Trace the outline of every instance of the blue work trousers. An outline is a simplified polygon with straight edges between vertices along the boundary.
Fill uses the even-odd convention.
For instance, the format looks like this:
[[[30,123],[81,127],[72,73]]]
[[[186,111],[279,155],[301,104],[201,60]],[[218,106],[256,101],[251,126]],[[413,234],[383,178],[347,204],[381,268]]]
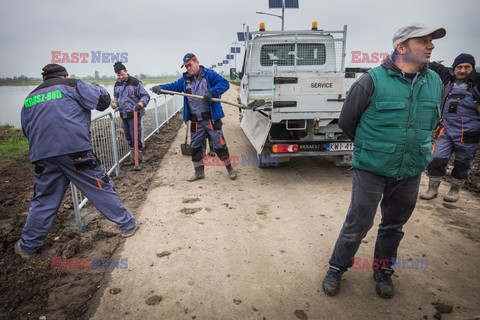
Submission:
[[[192,121],[191,124],[191,137],[192,159],[195,168],[202,165],[202,155],[205,154],[207,135],[210,142],[212,142],[214,150],[218,157],[228,165],[230,163],[228,147],[222,129],[222,120],[213,121],[209,119],[208,120]]]
[[[445,175],[450,157],[455,153],[454,167],[451,174],[454,178],[461,180],[465,180],[469,177],[475,154],[479,144],[478,138],[472,140],[464,139],[460,136],[451,136],[448,131],[444,129],[437,138],[433,147],[433,160],[428,167],[428,175],[431,177],[440,177]]]
[[[125,136],[128,142],[128,144],[131,150],[135,149],[134,148],[134,139],[135,135],[134,128],[134,119],[133,117],[131,118],[122,118],[124,131],[125,132]],[[139,151],[143,151],[142,134],[142,123],[140,115],[140,113],[137,114],[139,114],[138,119],[138,141]]]
[[[113,183],[92,151],[86,151],[73,154],[53,157],[40,160],[35,163],[35,177],[34,196],[30,204],[27,220],[22,232],[21,246],[24,251],[30,254],[35,253],[42,245],[53,223],[68,186],[71,181],[107,219],[115,223],[123,233],[129,230],[135,226],[135,218],[124,206],[114,188]]]

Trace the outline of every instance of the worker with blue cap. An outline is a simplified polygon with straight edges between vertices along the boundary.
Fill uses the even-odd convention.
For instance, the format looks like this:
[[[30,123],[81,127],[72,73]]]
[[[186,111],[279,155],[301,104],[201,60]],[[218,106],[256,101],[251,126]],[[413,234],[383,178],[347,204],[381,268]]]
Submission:
[[[198,99],[191,97],[184,97],[183,118],[185,123],[191,120],[191,137],[192,159],[195,172],[193,176],[186,179],[191,182],[205,178],[203,157],[206,149],[206,136],[213,144],[214,150],[217,155],[223,162],[227,170],[229,178],[233,180],[238,176],[230,161],[230,156],[225,137],[222,130],[224,113],[220,102],[211,100],[214,98],[218,98],[229,89],[229,84],[227,80],[213,70],[206,68],[200,64],[196,56],[192,53],[187,53],[183,58],[183,63],[181,67],[185,67],[187,71],[177,81],[152,87],[153,92],[159,94],[164,90],[186,93],[204,97],[202,99]]]

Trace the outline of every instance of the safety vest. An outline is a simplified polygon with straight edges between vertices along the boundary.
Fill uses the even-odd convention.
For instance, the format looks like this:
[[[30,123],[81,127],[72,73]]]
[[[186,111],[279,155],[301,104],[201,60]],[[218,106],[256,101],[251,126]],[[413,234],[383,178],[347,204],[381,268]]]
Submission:
[[[353,167],[400,180],[421,173],[432,160],[431,149],[431,133],[440,119],[440,109],[442,94],[442,84],[440,78],[435,72],[428,70],[417,78],[413,84],[396,72],[392,70],[379,66],[368,71],[374,83],[375,90],[370,102],[362,116],[356,131],[354,147]]]

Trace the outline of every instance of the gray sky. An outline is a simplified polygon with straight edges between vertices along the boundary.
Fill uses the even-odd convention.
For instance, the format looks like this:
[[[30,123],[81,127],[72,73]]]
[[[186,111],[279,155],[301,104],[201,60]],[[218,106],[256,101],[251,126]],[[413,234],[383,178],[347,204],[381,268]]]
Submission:
[[[82,76],[93,74],[96,69],[102,74],[113,74],[113,63],[91,63],[91,51],[100,51],[104,53],[128,53],[127,68],[131,74],[145,73],[155,75],[180,71],[181,59],[186,52],[194,52],[204,66],[209,66],[223,60],[236,40],[236,32],[242,31],[242,23],[257,31],[260,20],[266,23],[266,28],[280,30],[281,20],[275,17],[255,14],[256,10],[281,15],[280,9],[268,9],[268,0],[140,0],[136,1],[118,0],[113,1],[69,0],[2,0],[0,7],[0,77],[22,75],[40,77],[41,68],[52,60],[52,51],[59,51],[71,54],[75,52],[88,52],[88,63],[63,63],[70,73]],[[309,29],[312,21],[318,21],[319,28],[327,30],[341,30],[344,24],[348,25],[346,66],[353,66],[351,51],[374,52],[390,52],[392,48],[391,41],[393,33],[402,26],[411,22],[420,22],[432,27],[444,27],[447,31],[446,37],[435,41],[436,48],[433,53],[432,60],[445,60],[444,64],[451,65],[455,56],[462,52],[472,53],[480,64],[480,41],[477,34],[480,29],[480,0],[416,0],[388,1],[360,0],[356,1],[338,0],[299,0],[300,9],[286,9],[285,14],[285,29]],[[244,49],[241,55],[237,55],[237,66],[240,67]]]

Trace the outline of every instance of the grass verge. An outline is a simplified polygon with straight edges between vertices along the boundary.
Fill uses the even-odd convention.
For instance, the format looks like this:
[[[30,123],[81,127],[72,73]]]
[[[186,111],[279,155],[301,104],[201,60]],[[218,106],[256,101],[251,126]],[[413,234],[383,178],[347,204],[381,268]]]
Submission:
[[[25,138],[21,129],[17,129],[11,126],[7,125],[2,125],[0,128],[0,157],[3,159],[7,159],[28,155],[29,147],[28,140]]]

